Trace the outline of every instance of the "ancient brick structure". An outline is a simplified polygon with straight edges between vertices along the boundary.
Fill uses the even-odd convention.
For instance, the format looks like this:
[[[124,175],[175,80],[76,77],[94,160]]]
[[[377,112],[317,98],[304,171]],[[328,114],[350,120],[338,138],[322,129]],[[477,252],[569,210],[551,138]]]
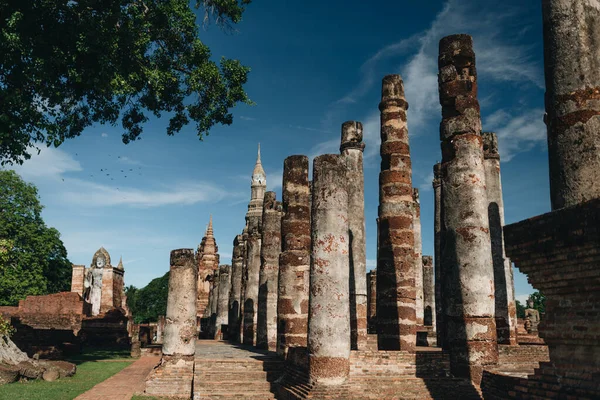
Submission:
[[[221,265],[219,268],[219,281],[216,320],[216,337],[222,340],[225,333],[222,328],[227,327],[229,310],[229,297],[231,289],[231,265]]]
[[[598,1],[578,0],[543,0],[545,76],[546,80],[546,113],[545,120],[547,125],[550,178],[551,203],[554,210],[578,204],[588,200],[600,197],[600,180],[596,179],[600,166],[600,144],[597,139],[600,128],[600,47],[598,40],[600,33],[600,5]]]
[[[364,211],[364,187],[363,152],[365,145],[362,141],[363,135],[362,123],[355,121],[347,121],[342,124],[340,152],[346,164],[347,170],[348,198],[348,211],[350,235],[350,307],[351,329],[351,344],[353,349],[365,349],[367,340],[367,299],[366,266],[365,220]]]
[[[71,292],[77,293],[83,297],[84,291],[85,267],[85,265],[78,265],[72,264],[72,275]]]
[[[266,192],[263,205],[261,252],[261,261],[259,277],[259,286],[257,320],[258,324],[257,329],[257,338],[256,345],[258,348],[267,349],[271,351],[276,351],[277,345],[277,305],[279,270],[279,258],[281,251],[281,227],[282,207],[280,202],[276,201],[276,196],[275,192]]]
[[[210,317],[211,313],[210,310],[207,311],[209,300],[209,295],[211,287],[211,283],[209,277],[218,269],[219,261],[218,247],[214,235],[212,219],[211,214],[205,235],[202,239],[197,251],[198,271],[197,294],[198,292],[197,309],[197,318]]]
[[[166,321],[165,316],[161,315],[162,316],[158,316],[157,327],[157,337],[156,342],[162,344],[164,339],[164,332]]]
[[[415,256],[417,260],[415,271],[416,307],[416,319],[417,325],[423,326],[424,321],[423,276],[422,251],[422,235],[421,230],[420,207],[419,191],[417,188],[413,188],[414,211],[413,218],[414,247],[415,251]]]
[[[124,269],[121,259],[117,267],[112,266],[109,253],[102,247],[94,254],[90,267],[86,268],[82,265],[73,265],[71,291],[77,293],[83,297],[85,301],[91,304],[91,315],[97,315],[101,313],[105,313],[113,308],[121,308],[126,311],[124,288]]]
[[[367,273],[368,302],[367,307],[367,311],[368,333],[373,334],[377,333],[376,328],[376,318],[377,314],[376,301],[377,270],[373,269]]]
[[[600,182],[597,177],[600,161],[599,143],[600,127],[600,41],[600,2],[585,0],[544,0],[543,4],[544,41],[546,76],[546,103],[552,212],[504,227],[506,253],[520,270],[527,275],[530,284],[546,296],[546,312],[539,326],[539,334],[548,345],[550,361],[543,363],[529,378],[511,382],[503,382],[504,393],[497,393],[502,385],[486,385],[497,399],[509,396],[522,399],[538,396],[557,398],[600,398],[600,311],[600,270],[597,263],[600,250]]]
[[[467,35],[452,35],[441,39],[439,49],[439,91],[442,108],[442,122],[440,128],[440,135],[442,151],[442,215],[444,227],[442,243],[443,285],[445,336],[444,345],[450,351],[451,369],[455,376],[469,377],[479,384],[484,366],[496,364],[498,358],[496,328],[494,316],[494,277],[489,230],[487,198],[479,106],[477,98],[477,78],[471,37]]]
[[[278,344],[277,353],[292,362],[304,363],[301,353],[305,354],[307,345],[308,312],[309,300],[309,277],[311,244],[310,203],[311,199],[308,175],[308,157],[300,155],[295,155],[286,158],[284,162],[282,194],[283,215],[281,229],[282,251],[279,261],[278,309]]]
[[[243,262],[244,244],[242,235],[237,235],[233,242],[232,268],[231,277],[231,289],[229,297],[228,338],[235,342],[240,342],[240,335],[242,295],[242,274]]]
[[[192,392],[196,331],[197,299],[197,266],[193,249],[180,249],[171,251],[170,260],[170,270],[165,333],[162,349],[162,357],[159,366],[155,368],[147,378],[145,394],[156,396],[178,396],[188,398]]]
[[[381,170],[379,178],[379,207],[377,271],[377,299],[378,347],[382,350],[414,350],[416,339],[416,308],[415,269],[418,263],[415,256],[413,227],[414,205],[412,186],[411,165],[406,113],[408,106],[404,96],[403,82],[399,75],[387,75],[382,81],[382,96],[379,108],[381,112]]]
[[[349,289],[350,276],[349,259],[348,191],[345,160],[341,156],[328,154],[315,157],[313,167],[312,222],[312,254],[310,272],[310,288],[308,330],[309,374],[311,382],[319,384],[334,385],[344,383],[349,373],[350,340]]]
[[[422,256],[423,274],[423,294],[424,316],[424,320],[423,324],[426,326],[432,326],[435,331],[436,323],[436,307],[434,289],[434,281],[433,256]]]
[[[442,291],[442,271],[443,267],[441,261],[441,251],[442,207],[442,196],[441,163],[436,163],[433,168],[434,178],[432,182],[434,193],[434,279],[436,326],[437,346],[444,348],[443,300]]]
[[[243,274],[244,299],[243,308],[243,343],[252,345],[256,344],[257,326],[257,313],[260,271],[260,267],[263,204],[266,187],[266,176],[261,163],[260,152],[260,145],[258,151],[257,160],[253,171],[251,185],[251,199],[248,206],[248,211],[246,215],[246,227],[248,235],[246,241],[246,273]]]
[[[495,296],[495,313],[497,336],[498,343],[517,345],[517,337],[516,305],[514,295],[514,286],[512,264],[505,254],[503,234],[502,229],[504,225],[504,211],[501,180],[500,175],[500,158],[498,150],[498,140],[495,133],[483,133],[484,160],[486,188],[488,203],[488,215],[492,252],[492,257],[494,272]]]

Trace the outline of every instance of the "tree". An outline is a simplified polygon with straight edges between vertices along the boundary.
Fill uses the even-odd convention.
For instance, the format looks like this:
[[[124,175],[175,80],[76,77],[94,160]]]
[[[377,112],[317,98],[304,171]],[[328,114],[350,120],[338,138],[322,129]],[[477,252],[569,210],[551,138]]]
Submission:
[[[15,305],[28,295],[40,295],[68,290],[70,285],[71,269],[71,264],[67,258],[67,252],[56,229],[47,227],[41,217],[42,209],[35,186],[25,182],[13,171],[0,171],[0,248],[0,305]]]
[[[166,315],[167,300],[168,294],[168,289],[169,273],[153,280],[145,287],[140,289],[130,286],[126,289],[127,301],[128,306],[133,316],[135,323],[139,323],[156,322],[161,315]]]
[[[171,136],[193,121],[200,140],[216,124],[230,125],[233,120],[230,110],[239,102],[252,104],[243,88],[250,70],[238,61],[222,57],[218,64],[211,59],[210,49],[199,39],[195,13],[188,0],[38,0],[0,2],[0,116],[0,164],[21,163],[30,157],[31,147],[41,143],[57,147],[67,139],[79,136],[85,128],[95,123],[116,125],[120,118],[124,132],[122,138],[124,143],[139,139],[149,112],[159,118],[164,112],[170,116],[167,134]],[[238,23],[249,0],[197,0],[195,8],[204,7],[204,23],[214,19],[218,25],[226,28]]]

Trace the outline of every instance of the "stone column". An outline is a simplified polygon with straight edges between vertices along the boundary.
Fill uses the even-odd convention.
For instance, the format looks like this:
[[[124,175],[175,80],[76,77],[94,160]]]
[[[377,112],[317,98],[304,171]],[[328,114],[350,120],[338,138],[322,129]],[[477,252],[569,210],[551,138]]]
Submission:
[[[243,344],[256,345],[257,325],[257,313],[259,285],[260,262],[261,235],[258,228],[254,227],[249,233],[247,243],[247,277],[244,296],[243,321]]]
[[[242,235],[237,235],[233,242],[232,268],[231,277],[231,289],[229,297],[229,304],[228,331],[229,340],[236,342],[240,341],[241,306],[242,302],[242,294],[241,290],[242,282],[243,256],[244,245]]]
[[[416,305],[415,270],[417,263],[415,255],[413,226],[414,204],[412,188],[411,165],[406,114],[408,104],[405,99],[402,78],[398,75],[389,75],[383,78],[382,87],[382,98],[379,108],[381,112],[381,170],[379,178],[379,206],[377,284],[378,349],[383,350],[401,350],[414,351],[416,342]]]
[[[488,201],[488,217],[490,233],[495,286],[495,315],[498,344],[517,345],[517,323],[512,264],[509,258],[505,256],[504,240],[502,231],[504,224],[504,212],[501,179],[500,174],[500,159],[496,134],[492,133],[483,133],[484,162],[486,182],[486,190]]]
[[[454,35],[445,37],[440,41],[439,54],[439,89],[442,112],[441,134],[444,235],[442,253],[443,272],[444,317],[446,325],[446,341],[450,354],[451,368],[453,375],[468,377],[478,384],[485,366],[497,363],[498,357],[496,329],[494,317],[494,277],[491,253],[483,148],[476,78],[475,57],[472,46],[472,38],[468,35]]]
[[[239,328],[240,342],[244,343],[243,342],[244,330],[244,302],[245,298],[248,275],[248,229],[247,224],[242,233],[243,246],[242,247],[242,277],[241,292],[240,315],[240,321]]]
[[[375,269],[367,273],[368,297],[368,310],[367,314],[368,326],[368,333],[376,333],[376,286],[377,270]]]
[[[310,207],[310,193],[308,175],[308,157],[300,155],[295,155],[286,158],[284,162],[282,191],[283,215],[281,228],[282,250],[279,261],[278,309],[278,353],[293,362],[306,366],[306,357],[308,318],[308,298],[311,242]]]
[[[178,249],[171,252],[170,258],[171,262],[166,315],[166,321],[161,362],[150,374],[146,382],[146,394],[157,396],[189,397],[192,390],[196,332],[197,268],[193,249]]]
[[[600,197],[600,179],[596,179],[600,166],[600,142],[598,138],[600,130],[600,62],[600,3],[596,0],[544,0],[542,4],[544,36],[544,51],[546,86],[546,112],[545,121],[547,126],[551,200],[553,210],[574,205],[592,199]]]
[[[438,347],[444,348],[444,326],[443,319],[442,270],[441,258],[442,218],[442,197],[441,174],[441,163],[436,163],[433,168],[434,178],[432,182],[434,193],[434,275],[435,305],[436,335]]]
[[[259,280],[258,315],[257,340],[257,347],[272,351],[276,351],[277,347],[277,313],[279,266],[279,258],[281,251],[281,203],[276,200],[276,193],[271,191],[265,193],[263,204],[262,231],[261,262]]]
[[[218,302],[219,286],[220,282],[219,275],[219,268],[213,271],[209,296],[209,308],[210,312],[209,327],[209,337],[212,339],[216,338],[217,332],[217,320]]]
[[[223,325],[228,325],[229,301],[229,296],[231,289],[231,265],[221,265],[219,268],[219,289],[217,306],[216,331],[216,337],[219,339],[223,339]]]
[[[363,130],[362,123],[355,121],[346,121],[342,125],[340,152],[345,162],[347,168],[348,200],[349,198],[348,210],[350,233],[350,302],[351,338],[352,348],[362,350],[366,348],[367,342],[367,317],[366,253],[364,200],[363,152],[365,145],[362,141],[363,137]]]
[[[164,332],[166,320],[165,322],[165,316],[161,315],[162,316],[158,316],[157,329],[157,341],[162,344],[164,340]]]
[[[312,234],[312,255],[310,273],[309,324],[308,331],[309,371],[310,381],[317,384],[334,385],[344,383],[349,373],[350,342],[349,259],[348,193],[345,161],[340,156],[328,154],[315,157],[313,167]]]
[[[424,310],[423,277],[422,250],[422,233],[420,215],[420,208],[419,189],[413,188],[414,211],[413,220],[413,224],[415,256],[417,261],[415,272],[416,306],[416,321],[417,325],[423,326],[424,322]]]
[[[436,321],[435,305],[436,307],[434,292],[434,281],[433,260],[433,256],[422,256],[423,274],[423,294],[424,316],[424,326],[432,326],[435,331]]]

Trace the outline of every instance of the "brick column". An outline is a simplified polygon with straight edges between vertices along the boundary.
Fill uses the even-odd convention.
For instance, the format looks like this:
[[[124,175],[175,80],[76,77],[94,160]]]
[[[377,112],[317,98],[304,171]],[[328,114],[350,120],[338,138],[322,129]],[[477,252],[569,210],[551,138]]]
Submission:
[[[423,326],[424,314],[423,274],[422,253],[422,238],[420,214],[420,208],[419,189],[413,188],[414,211],[413,218],[413,226],[415,255],[417,262],[415,269],[416,309],[416,321],[417,325]]]
[[[436,323],[436,311],[435,313],[436,306],[434,292],[434,281],[433,260],[433,256],[422,256],[423,272],[423,293],[424,315],[424,326],[432,326],[435,331]]]
[[[222,332],[223,325],[228,325],[229,301],[229,296],[231,289],[231,265],[221,265],[219,268],[219,287],[217,307],[216,328],[216,339],[223,339],[223,330]]]
[[[309,361],[309,375],[312,383],[334,385],[344,383],[349,373],[350,341],[349,284],[350,279],[349,258],[348,193],[345,161],[340,156],[328,154],[315,157],[313,167],[312,234],[312,255],[310,271],[310,287],[308,341]]]
[[[348,200],[349,198],[348,211],[350,234],[350,306],[351,328],[351,343],[353,349],[364,350],[367,344],[367,317],[366,253],[364,200],[364,186],[363,153],[365,145],[362,141],[363,137],[363,130],[362,123],[355,121],[347,121],[342,124],[341,141],[340,151],[347,168]]]
[[[220,283],[219,274],[219,268],[213,271],[209,295],[209,303],[208,308],[210,312],[209,329],[209,337],[212,339],[216,338],[217,332],[217,321],[218,301],[219,287]]]
[[[377,302],[378,348],[382,350],[401,350],[414,351],[416,340],[416,305],[415,270],[417,263],[415,255],[413,226],[414,204],[412,188],[411,165],[406,113],[408,106],[404,96],[403,82],[399,75],[387,75],[382,81],[382,96],[379,108],[381,112],[381,171],[379,177],[379,206],[377,280]]]
[[[189,397],[192,390],[196,333],[197,268],[193,249],[179,249],[172,251],[170,257],[171,261],[166,316],[166,320],[161,362],[151,373],[147,379],[145,394],[159,396],[174,396]]]
[[[552,210],[570,206],[592,199],[600,197],[600,181],[597,177],[600,170],[600,142],[597,137],[600,130],[600,48],[598,42],[600,35],[600,3],[596,0],[542,0],[544,36],[544,52],[546,87],[546,114],[545,121],[547,126],[551,199]]]
[[[283,214],[281,229],[282,251],[279,261],[278,309],[278,354],[298,364],[305,365],[305,360],[307,343],[310,257],[311,246],[310,215],[310,193],[308,175],[308,157],[300,155],[286,157],[284,163],[282,192]]]
[[[495,133],[483,133],[484,162],[486,182],[486,190],[488,201],[488,217],[492,250],[492,256],[494,272],[495,290],[495,313],[497,336],[498,343],[504,344],[517,345],[517,323],[512,264],[509,258],[505,254],[503,233],[502,229],[504,225],[504,212],[501,179],[500,174],[500,158],[498,150],[498,140]]]
[[[265,193],[263,204],[262,231],[261,262],[259,280],[257,340],[256,347],[276,351],[277,345],[277,306],[279,267],[279,256],[281,252],[281,203],[276,200],[276,193],[271,191]]]
[[[242,235],[237,235],[234,240],[233,245],[231,280],[231,289],[229,297],[229,304],[228,331],[229,340],[236,342],[240,341],[241,306],[242,302],[242,294],[241,290],[242,282],[243,256],[244,245]]]
[[[72,264],[72,274],[71,291],[77,293],[81,296],[83,296],[84,287],[85,273],[85,265],[76,265]]]
[[[249,233],[247,243],[247,277],[244,296],[243,315],[243,344],[255,345],[257,332],[257,317],[258,299],[259,285],[260,263],[261,234],[258,228],[254,227]]]
[[[442,122],[440,128],[442,155],[442,170],[444,234],[442,250],[444,311],[446,335],[444,342],[450,353],[451,369],[454,375],[468,377],[478,385],[485,366],[498,363],[496,327],[494,317],[494,274],[492,262],[482,138],[477,88],[475,61],[471,37],[467,35],[453,35],[442,38],[439,47],[439,91],[442,108]]]
[[[434,191],[434,278],[436,326],[437,347],[444,348],[444,340],[443,305],[442,282],[441,244],[442,214],[442,198],[441,175],[441,163],[436,163],[433,168],[434,178],[432,183]]]
[[[368,326],[368,333],[376,333],[376,303],[376,298],[377,270],[375,269],[367,272],[368,302],[367,314]]]

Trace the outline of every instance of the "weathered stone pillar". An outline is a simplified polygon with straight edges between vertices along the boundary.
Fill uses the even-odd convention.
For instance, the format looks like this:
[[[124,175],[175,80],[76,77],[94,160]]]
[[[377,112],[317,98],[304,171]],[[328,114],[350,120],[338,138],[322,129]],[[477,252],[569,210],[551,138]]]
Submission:
[[[340,152],[345,162],[347,170],[348,197],[349,201],[348,208],[350,244],[350,302],[351,338],[352,348],[362,350],[366,348],[367,342],[367,317],[366,253],[364,200],[364,186],[363,153],[365,145],[362,141],[363,137],[363,130],[362,123],[355,121],[346,121],[342,125]]]
[[[551,199],[552,209],[559,209],[600,197],[600,179],[596,179],[600,166],[600,142],[597,137],[600,130],[600,61],[600,3],[596,0],[544,0],[542,4],[543,16],[546,89],[546,114],[545,121],[547,126]]]
[[[469,377],[475,382],[480,383],[484,366],[497,363],[498,357],[496,329],[494,317],[494,277],[491,253],[483,148],[476,78],[475,57],[472,46],[472,38],[468,35],[453,35],[442,38],[439,48],[439,90],[442,109],[442,122],[440,127],[442,154],[442,168],[444,235],[442,251],[444,311],[447,347],[450,353],[451,369],[454,375]]]
[[[368,301],[367,315],[368,325],[368,333],[376,333],[376,288],[377,280],[376,282],[377,274],[377,270],[375,269],[367,273]]]
[[[229,335],[229,340],[236,342],[240,341],[241,307],[242,301],[242,283],[243,255],[244,245],[242,235],[237,235],[233,242],[232,268],[231,275],[231,289],[229,297],[228,337]]]
[[[71,291],[77,293],[83,297],[84,290],[85,270],[85,265],[78,265],[72,264],[72,274]]]
[[[433,260],[433,256],[422,256],[423,274],[423,294],[424,316],[424,326],[432,326],[435,331],[436,323],[436,315],[435,311],[436,307],[434,292],[434,281]]]
[[[504,240],[502,231],[504,224],[504,212],[501,179],[500,174],[500,158],[498,150],[498,141],[495,133],[483,133],[484,162],[486,181],[486,190],[488,201],[488,217],[491,241],[495,288],[495,317],[498,343],[513,345],[517,345],[517,323],[512,264],[509,258],[505,256]]]
[[[312,254],[310,274],[309,325],[308,332],[309,374],[311,382],[319,384],[334,385],[343,383],[349,374],[350,341],[349,258],[348,193],[345,161],[338,155],[327,154],[316,157],[313,164],[312,235]]]
[[[432,182],[434,193],[434,275],[435,281],[434,285],[435,293],[435,311],[437,346],[443,348],[445,335],[444,331],[443,314],[442,274],[441,251],[442,225],[442,202],[441,169],[441,163],[436,163],[433,168],[434,178]]]
[[[286,158],[284,162],[282,192],[283,214],[281,229],[282,251],[279,261],[278,314],[278,353],[293,362],[306,366],[306,352],[307,344],[309,285],[310,257],[311,246],[310,193],[308,175],[308,157],[300,155],[295,155]]]
[[[217,307],[216,328],[216,335],[217,339],[223,339],[223,325],[228,325],[229,302],[229,298],[231,287],[231,265],[221,265],[219,268],[219,289]]]
[[[406,115],[408,104],[405,99],[402,78],[398,75],[387,75],[382,81],[382,98],[379,107],[381,114],[381,170],[379,178],[379,206],[377,282],[378,349],[383,350],[401,350],[414,351],[416,340],[416,305],[415,272],[417,261],[415,256],[413,224],[414,206],[412,187],[410,151]]]
[[[217,332],[217,315],[218,307],[219,287],[220,283],[219,274],[219,269],[217,268],[213,273],[211,277],[211,283],[209,297],[209,307],[210,313],[209,326],[209,330],[208,334],[211,339],[216,338]]]
[[[422,233],[420,215],[420,207],[419,188],[413,188],[414,211],[413,220],[413,224],[415,256],[417,260],[417,264],[415,270],[416,308],[416,324],[422,326],[424,323],[424,313],[423,275],[422,252]]]
[[[272,351],[276,351],[277,345],[277,307],[279,268],[279,256],[281,252],[281,203],[277,201],[275,192],[266,192],[264,198],[263,206],[261,258],[259,281],[258,310],[257,347]]]
[[[260,261],[261,235],[259,229],[255,227],[249,233],[247,243],[247,277],[244,296],[243,323],[243,344],[256,345],[257,323],[257,313],[259,285]]]
[[[162,349],[162,356],[160,365],[152,371],[146,382],[146,393],[155,396],[174,396],[189,397],[192,391],[196,332],[197,268],[193,249],[180,249],[171,251],[170,264],[169,286],[167,304],[165,334]]]

